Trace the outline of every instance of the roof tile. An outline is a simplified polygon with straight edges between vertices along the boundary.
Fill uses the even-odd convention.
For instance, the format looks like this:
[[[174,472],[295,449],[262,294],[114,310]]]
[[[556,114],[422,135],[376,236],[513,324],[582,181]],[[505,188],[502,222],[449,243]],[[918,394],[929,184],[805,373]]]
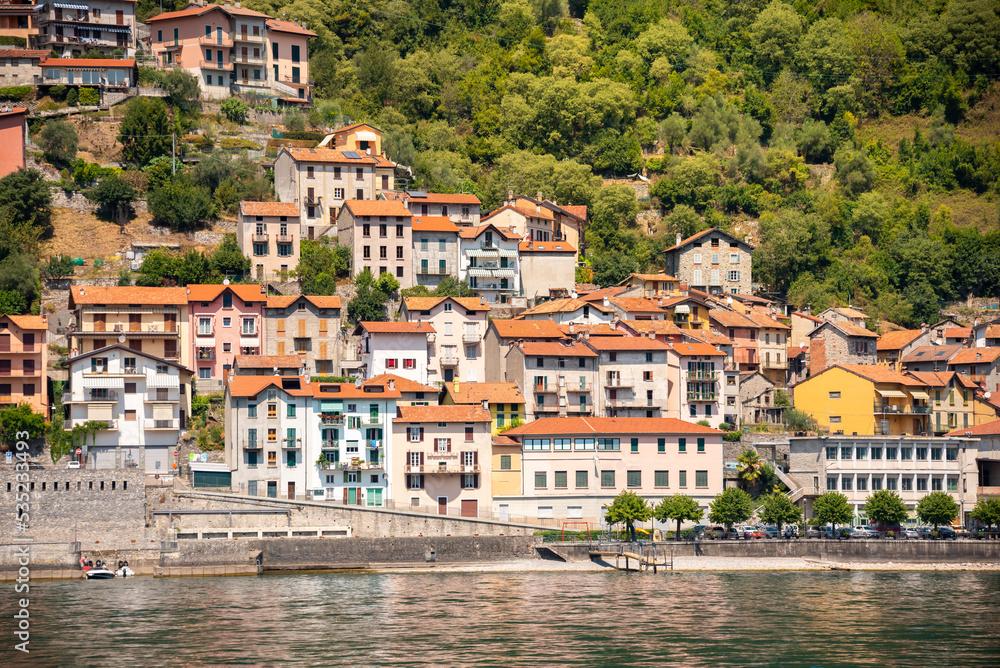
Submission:
[[[492,422],[492,417],[490,411],[484,410],[480,404],[462,404],[464,405],[421,406],[397,406],[397,415],[395,422],[405,423],[470,422]]]
[[[721,431],[700,425],[673,418],[625,418],[579,417],[555,417],[539,419],[511,429],[504,433],[509,436],[546,435],[606,434],[684,434],[688,433],[722,435]]]

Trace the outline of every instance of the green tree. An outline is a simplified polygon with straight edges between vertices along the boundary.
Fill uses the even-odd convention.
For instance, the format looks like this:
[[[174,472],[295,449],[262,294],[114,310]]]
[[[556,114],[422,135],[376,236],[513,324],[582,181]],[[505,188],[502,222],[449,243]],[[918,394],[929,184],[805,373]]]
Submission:
[[[356,290],[356,295],[348,304],[347,312],[348,320],[353,324],[372,321],[388,321],[388,315],[386,309],[386,303],[391,295],[379,289],[379,280],[374,277],[368,266],[355,277],[354,283]]]
[[[952,496],[942,491],[938,491],[928,494],[919,500],[916,507],[916,512],[921,521],[932,526],[936,530],[939,525],[950,525],[959,513],[959,506]]]
[[[45,432],[45,419],[43,415],[34,412],[30,404],[22,403],[15,406],[0,410],[0,440],[9,447],[14,445],[19,440],[31,441],[40,438]],[[18,432],[27,432],[27,438],[18,438]]]
[[[210,192],[207,188],[189,182],[182,178],[173,180],[151,193],[148,198],[148,206],[155,220],[180,233],[196,229],[216,215],[216,206]]]
[[[685,495],[676,495],[664,498],[653,508],[653,518],[665,523],[673,519],[677,523],[676,538],[680,540],[681,525],[682,521],[696,521],[702,519],[704,511],[692,497]]]
[[[136,97],[129,102],[119,128],[118,142],[122,145],[122,155],[126,162],[142,168],[159,156],[169,156],[171,152],[171,134],[166,105],[161,98]]]
[[[42,149],[45,160],[58,167],[66,167],[76,158],[79,138],[73,125],[63,120],[53,120],[46,123],[38,134],[36,142]]]
[[[251,267],[251,260],[244,255],[238,244],[236,234],[228,233],[223,238],[222,242],[212,251],[210,259],[212,272],[221,277],[229,277],[238,280],[242,280],[249,274]]]
[[[1000,525],[1000,498],[992,497],[981,497],[977,501],[976,505],[969,514],[972,518],[985,525],[989,530],[994,525]]]
[[[171,254],[160,250],[156,250],[147,254],[144,258],[135,282],[136,286],[153,287],[159,287],[171,283],[176,284],[177,268],[178,259]]]
[[[515,194],[535,194],[541,191],[543,198],[554,199],[561,204],[589,204],[600,186],[601,178],[593,174],[591,166],[572,160],[558,160],[554,155],[536,155],[526,151],[519,151],[504,155],[499,158],[483,184],[482,191],[483,204],[487,207],[495,207],[505,202],[509,190]]]
[[[709,518],[711,522],[725,525],[728,530],[735,524],[748,520],[752,514],[752,501],[750,495],[737,487],[730,487],[717,496],[710,504]]]
[[[853,72],[854,59],[851,50],[851,41],[843,22],[837,18],[824,18],[813,23],[806,34],[802,36],[795,54],[797,69],[819,88],[826,89],[846,82]]]
[[[700,215],[690,206],[681,204],[677,206],[668,214],[661,219],[660,229],[668,242],[672,242],[679,233],[683,240],[707,228],[708,227]]]
[[[221,103],[221,111],[226,118],[231,122],[241,125],[246,124],[250,109],[248,105],[238,98],[228,98]]]
[[[776,73],[791,62],[802,31],[803,20],[791,6],[778,0],[773,1],[759,13],[756,21],[750,26],[750,38],[754,46],[757,62],[763,71]]]
[[[295,108],[291,108],[283,114],[282,122],[287,131],[296,132],[303,132],[306,128],[306,117],[301,111]]]
[[[639,266],[634,258],[624,253],[612,253],[597,257],[592,261],[593,276],[592,281],[603,288],[619,284],[631,274],[639,271]]]
[[[24,253],[15,252],[10,254],[0,262],[0,290],[15,293],[24,298],[25,305],[33,305],[40,295],[40,277],[35,258]]]
[[[631,541],[636,541],[635,523],[648,521],[652,516],[652,509],[647,501],[630,490],[624,490],[616,496],[610,506],[606,506],[605,521],[610,525],[624,523]]]
[[[48,278],[59,279],[74,275],[74,267],[72,258],[69,256],[50,256],[47,262],[42,269],[42,273]]]
[[[762,507],[760,511],[760,518],[764,523],[776,525],[780,534],[783,525],[801,522],[802,511],[785,493],[773,492],[764,497]]]
[[[834,491],[829,491],[816,498],[813,504],[813,511],[819,525],[831,524],[835,533],[837,525],[846,525],[854,515],[852,508],[844,495]]]
[[[168,94],[167,98],[171,106],[175,107],[185,114],[190,114],[199,110],[201,106],[200,101],[201,92],[198,80],[195,76],[186,71],[179,68],[173,68],[161,77],[160,85]]]
[[[37,170],[21,168],[0,178],[0,213],[5,210],[10,219],[36,232],[43,238],[50,238],[54,232],[52,221],[52,197],[49,185]]]
[[[0,290],[0,314],[5,315],[20,315],[24,314],[27,308],[24,297],[20,293],[6,290]]]
[[[119,174],[112,174],[101,179],[97,186],[85,192],[86,198],[100,205],[103,213],[121,226],[126,224],[130,216],[133,202],[138,198],[138,192],[129,182]]]
[[[802,432],[815,431],[817,428],[817,422],[806,413],[792,408],[786,408],[783,412],[782,416],[784,425],[788,430],[796,432]]]
[[[679,205],[688,205],[701,212],[716,197],[718,184],[721,176],[719,166],[715,158],[709,154],[701,153],[683,161],[671,170],[670,176],[657,181],[650,193],[659,198],[665,210],[670,210]]]
[[[302,240],[300,248],[300,260],[296,270],[303,294],[324,295],[331,295],[335,293],[336,285],[336,278],[346,276],[350,270],[349,263],[350,259],[349,248],[339,246],[325,238],[318,240]]]
[[[765,462],[755,450],[748,449],[744,449],[737,458],[737,471],[738,481],[741,489],[751,492],[755,490],[762,472]]]
[[[904,521],[909,515],[907,508],[897,492],[883,489],[873,492],[868,498],[865,505],[865,513],[870,522],[878,522],[887,525],[895,525]]]
[[[100,102],[100,94],[96,88],[83,87],[79,89],[78,100],[79,105],[84,106],[97,106]]]
[[[464,298],[476,296],[474,292],[468,284],[453,277],[449,276],[443,278],[435,289],[431,294],[438,297],[462,297]]]

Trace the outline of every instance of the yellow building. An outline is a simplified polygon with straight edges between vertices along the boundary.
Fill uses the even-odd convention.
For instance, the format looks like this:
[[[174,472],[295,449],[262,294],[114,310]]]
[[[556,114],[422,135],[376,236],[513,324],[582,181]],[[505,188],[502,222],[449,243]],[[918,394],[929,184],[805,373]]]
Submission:
[[[491,469],[491,488],[494,496],[516,496],[522,494],[522,477],[521,473],[522,465],[522,449],[519,442],[501,434],[493,437],[492,442]]]
[[[618,285],[626,285],[630,290],[636,288],[642,290],[639,295],[628,294],[630,296],[640,296],[647,299],[668,298],[681,296],[679,279],[663,273],[655,274],[645,274],[633,273]]]
[[[931,398],[928,392],[931,388],[924,382],[912,375],[900,373],[886,366],[872,365],[834,365],[798,384],[795,389],[795,408],[811,416],[821,428],[833,434],[858,435],[927,435],[931,427]]]
[[[660,308],[667,312],[666,319],[672,322],[682,329],[708,329],[710,306],[706,303],[692,297],[678,297],[664,300]]]
[[[487,403],[492,417],[492,433],[495,437],[502,430],[525,420],[525,400],[516,383],[481,383],[475,382],[461,383],[457,380],[444,385],[445,394],[441,402],[442,405]]]
[[[998,415],[998,407],[976,392],[980,386],[969,377],[951,371],[947,372],[908,372],[908,374],[928,384],[931,400],[931,429],[934,435],[943,435],[953,430],[966,428],[994,421]]]

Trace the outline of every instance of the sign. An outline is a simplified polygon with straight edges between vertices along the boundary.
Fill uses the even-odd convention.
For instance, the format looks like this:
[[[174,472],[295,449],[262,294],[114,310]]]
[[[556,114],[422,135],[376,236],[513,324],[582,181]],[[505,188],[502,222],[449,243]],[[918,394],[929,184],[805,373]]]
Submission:
[[[196,453],[189,453],[189,461],[196,461],[197,455]]]
[[[201,453],[200,457],[200,461],[204,463],[207,463],[207,453]]]
[[[6,464],[8,464],[8,465],[12,463],[12,452],[7,451],[6,456]]]
[[[81,448],[77,448],[76,450],[76,454],[78,455],[82,454],[82,450]]]

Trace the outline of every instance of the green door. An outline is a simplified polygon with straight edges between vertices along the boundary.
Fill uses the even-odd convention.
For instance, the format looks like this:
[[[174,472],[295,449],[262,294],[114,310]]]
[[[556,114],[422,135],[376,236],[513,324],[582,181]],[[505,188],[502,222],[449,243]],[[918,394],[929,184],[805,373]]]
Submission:
[[[358,488],[348,488],[348,504],[353,505],[357,504],[358,496]]]

